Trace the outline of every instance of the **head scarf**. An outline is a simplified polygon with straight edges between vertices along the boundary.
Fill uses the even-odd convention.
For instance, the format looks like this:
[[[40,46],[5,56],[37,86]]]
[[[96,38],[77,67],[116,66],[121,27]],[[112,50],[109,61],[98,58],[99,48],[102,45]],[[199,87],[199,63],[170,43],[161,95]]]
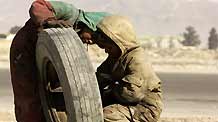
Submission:
[[[80,13],[77,21],[80,21],[87,25],[88,27],[94,31],[98,30],[97,29],[97,26],[100,21],[105,17],[110,15],[109,13],[103,12],[87,12],[81,11],[81,13]]]
[[[106,16],[110,15],[109,13],[103,12],[86,12],[77,8],[73,5],[65,2],[59,1],[49,1],[52,6],[54,10],[55,17],[58,19],[69,20],[74,24],[77,22],[82,22],[88,26],[91,30],[96,31],[97,29],[97,24]]]

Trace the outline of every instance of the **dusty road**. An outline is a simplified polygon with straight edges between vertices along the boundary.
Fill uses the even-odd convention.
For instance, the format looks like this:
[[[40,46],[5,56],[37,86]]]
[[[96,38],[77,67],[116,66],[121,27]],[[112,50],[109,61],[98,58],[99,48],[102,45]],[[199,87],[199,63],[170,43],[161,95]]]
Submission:
[[[14,112],[13,109],[14,109],[13,102],[13,93],[11,84],[10,79],[9,69],[7,68],[1,68],[0,71],[0,122],[15,122]]]
[[[218,74],[200,74],[170,73],[159,73],[160,78],[163,80],[163,84],[164,100],[165,108],[163,113],[162,116],[217,116],[218,114]]]
[[[218,114],[218,74],[201,74],[169,73],[158,73],[158,74],[163,81],[164,100],[165,108],[162,115],[164,117],[175,116],[173,117],[196,116],[217,116]],[[4,112],[13,113],[13,100],[12,89],[10,81],[9,69],[5,68],[4,69],[0,69],[0,114]],[[4,120],[8,119],[13,120],[13,116],[8,114],[4,114],[8,116]],[[3,122],[1,117],[5,117],[4,115],[0,116],[0,122]]]
[[[0,69],[0,111],[3,110],[7,109],[5,108],[6,106],[12,108],[11,102],[13,105],[13,95],[12,86],[10,80],[10,74],[9,69]]]

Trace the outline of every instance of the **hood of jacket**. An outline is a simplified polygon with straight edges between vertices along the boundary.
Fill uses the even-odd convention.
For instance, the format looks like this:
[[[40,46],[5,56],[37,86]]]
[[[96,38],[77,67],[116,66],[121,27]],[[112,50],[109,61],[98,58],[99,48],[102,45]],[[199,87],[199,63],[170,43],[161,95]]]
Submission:
[[[130,50],[131,50],[139,46],[138,42],[137,41],[135,32],[133,27],[131,23],[128,18],[127,18],[123,16],[114,15],[112,16],[108,16],[104,18],[103,19],[97,26],[100,30],[104,32],[109,38],[117,44],[122,52],[121,56],[122,56]]]

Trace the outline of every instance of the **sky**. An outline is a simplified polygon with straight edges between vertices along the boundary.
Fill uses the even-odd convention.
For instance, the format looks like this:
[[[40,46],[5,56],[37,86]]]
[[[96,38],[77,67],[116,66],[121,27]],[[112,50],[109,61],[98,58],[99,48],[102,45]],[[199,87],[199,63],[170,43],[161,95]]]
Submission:
[[[10,29],[13,26],[17,25],[22,26],[28,18],[28,11],[29,7],[32,2],[32,0],[0,0],[0,4],[3,6],[0,9],[0,33],[7,33]]]

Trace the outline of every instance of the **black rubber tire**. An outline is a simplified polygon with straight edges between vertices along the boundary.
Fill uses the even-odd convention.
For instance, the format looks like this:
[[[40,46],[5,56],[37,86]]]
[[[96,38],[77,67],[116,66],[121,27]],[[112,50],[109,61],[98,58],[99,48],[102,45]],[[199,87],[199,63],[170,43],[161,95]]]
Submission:
[[[46,96],[45,80],[47,79],[45,68],[47,63],[51,62],[55,69],[60,82],[60,85],[62,89],[66,110],[65,110],[68,122],[103,122],[103,111],[102,107],[100,94],[96,77],[95,72],[82,42],[75,31],[71,28],[62,28],[64,29],[56,28],[52,28],[50,29],[46,29],[42,32],[39,33],[38,37],[38,41],[36,47],[36,60],[39,73],[39,86],[40,96],[44,114],[47,122],[56,122],[61,120],[52,119],[51,110],[50,106],[48,104],[48,99]]]

